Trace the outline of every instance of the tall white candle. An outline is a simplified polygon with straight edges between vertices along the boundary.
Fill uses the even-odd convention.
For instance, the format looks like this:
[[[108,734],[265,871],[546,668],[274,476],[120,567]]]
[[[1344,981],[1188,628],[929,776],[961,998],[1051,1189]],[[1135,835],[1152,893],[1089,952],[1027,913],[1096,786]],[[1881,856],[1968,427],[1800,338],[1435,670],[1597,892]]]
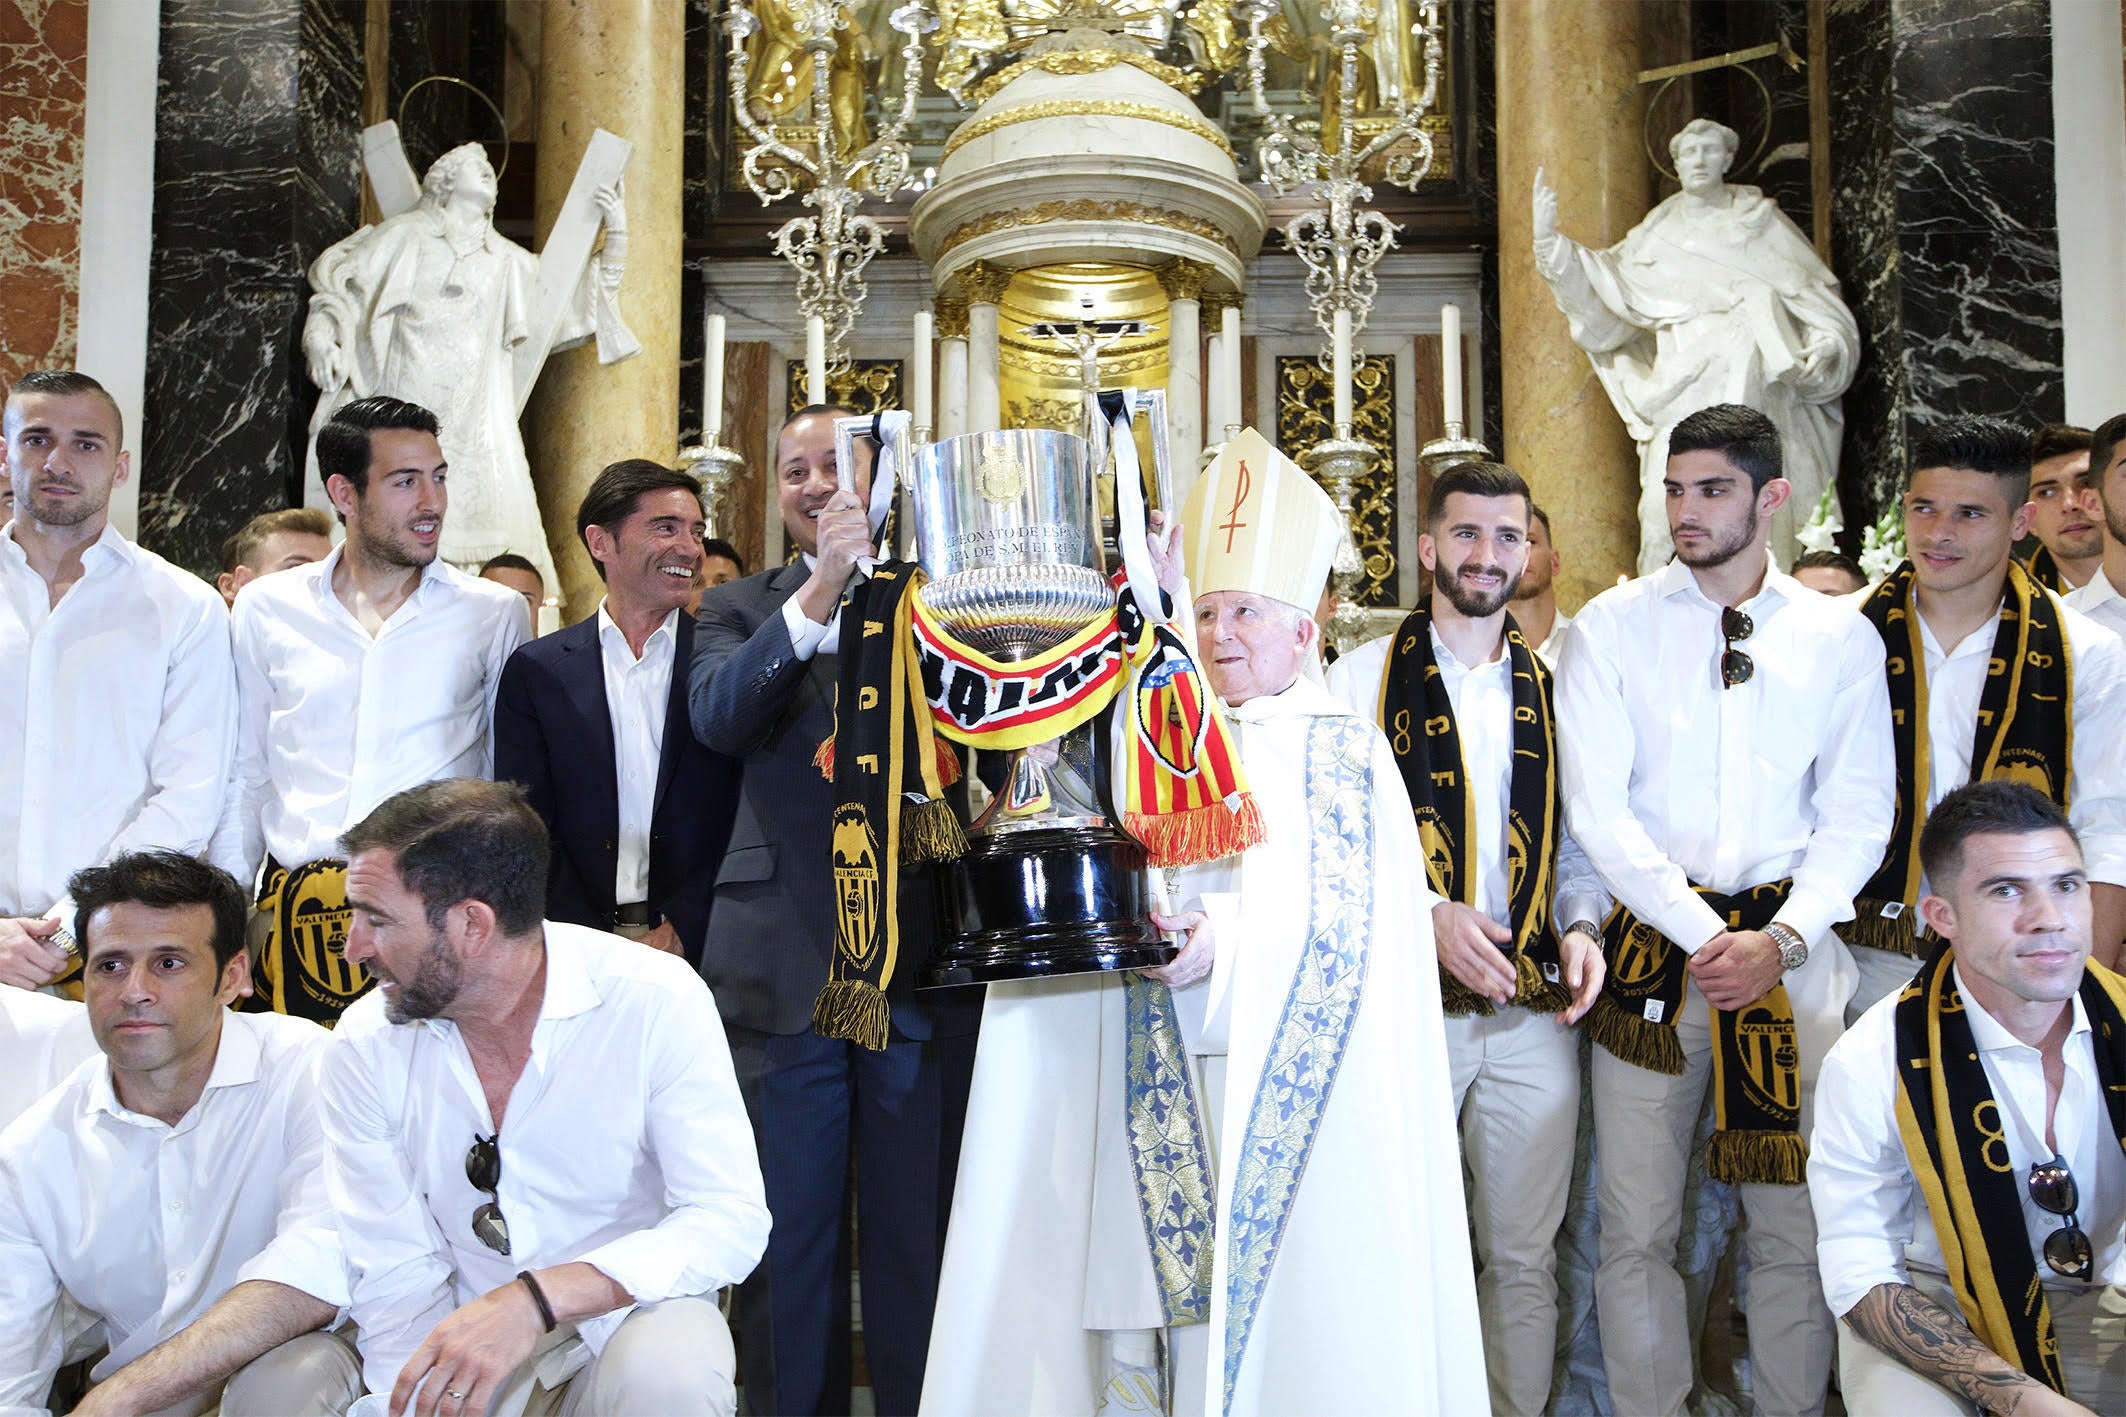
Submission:
[[[1241,310],[1236,306],[1228,306],[1221,311],[1221,370],[1225,424],[1237,426],[1243,420],[1241,334]],[[1221,427],[1215,431],[1222,439],[1226,429]]]
[[[702,405],[704,412],[702,438],[703,444],[713,446],[720,443],[724,395],[724,369],[726,322],[724,315],[711,313],[705,319]]]
[[[932,351],[934,318],[931,312],[919,311],[914,314],[909,376],[909,408],[915,430],[934,431],[933,379],[933,360]]]
[[[1351,314],[1348,309],[1340,308],[1333,312],[1332,374],[1333,378],[1335,432],[1340,435],[1353,423],[1353,347]]]
[[[813,314],[806,320],[806,358],[807,404],[816,405],[826,402],[827,393],[826,378],[826,345],[823,318]]]
[[[1449,425],[1461,425],[1463,421],[1463,397],[1461,311],[1456,304],[1444,304],[1440,312],[1442,347],[1442,399],[1444,422]]]

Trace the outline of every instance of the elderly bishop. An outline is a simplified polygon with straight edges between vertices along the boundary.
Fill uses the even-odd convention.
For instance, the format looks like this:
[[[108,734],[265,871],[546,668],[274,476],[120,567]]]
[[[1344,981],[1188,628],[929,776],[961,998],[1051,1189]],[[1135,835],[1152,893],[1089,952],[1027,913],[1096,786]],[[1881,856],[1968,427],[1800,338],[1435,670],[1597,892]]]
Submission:
[[[1187,940],[1168,967],[1143,974],[990,986],[922,1407],[926,1413],[1150,1411],[1223,1414],[1298,1412],[1466,1413],[1488,1406],[1429,906],[1410,801],[1386,739],[1319,684],[1313,619],[1341,526],[1331,503],[1298,468],[1251,431],[1236,436],[1190,494],[1179,539],[1196,603],[1184,609],[1267,830],[1240,856],[1166,873],[1172,913],[1156,919]]]

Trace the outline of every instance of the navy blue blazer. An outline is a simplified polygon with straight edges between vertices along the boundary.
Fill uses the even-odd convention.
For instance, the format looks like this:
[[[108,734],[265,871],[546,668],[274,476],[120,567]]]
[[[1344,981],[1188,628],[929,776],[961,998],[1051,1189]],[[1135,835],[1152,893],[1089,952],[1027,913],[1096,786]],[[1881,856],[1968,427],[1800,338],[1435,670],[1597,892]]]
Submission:
[[[616,924],[614,890],[617,863],[618,793],[613,730],[605,690],[596,615],[553,634],[525,643],[510,657],[499,682],[493,725],[495,777],[520,783],[552,834],[547,910],[549,918],[609,931]],[[696,622],[682,611],[676,619],[673,668],[651,824],[648,903],[659,916],[671,921],[690,962],[698,967],[719,872],[736,810],[742,767],[737,760],[706,748],[690,732],[688,709],[689,670],[696,638]]]

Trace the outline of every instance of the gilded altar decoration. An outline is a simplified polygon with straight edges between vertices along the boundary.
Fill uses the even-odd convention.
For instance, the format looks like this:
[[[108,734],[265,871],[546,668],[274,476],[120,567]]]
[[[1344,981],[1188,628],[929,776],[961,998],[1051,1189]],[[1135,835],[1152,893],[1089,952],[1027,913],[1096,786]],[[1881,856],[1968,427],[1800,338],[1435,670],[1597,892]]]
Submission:
[[[1350,528],[1362,567],[1354,591],[1356,602],[1371,607],[1397,604],[1398,568],[1397,454],[1393,356],[1373,356],[1354,372],[1353,436],[1371,445],[1380,455],[1354,487]],[[1276,434],[1279,447],[1307,447],[1329,438],[1333,416],[1333,390],[1329,376],[1317,360],[1306,356],[1281,356],[1276,359]]]
[[[1058,221],[1099,221],[1153,226],[1184,233],[1220,245],[1237,257],[1242,255],[1230,236],[1214,222],[1179,212],[1152,208],[1134,202],[1081,199],[1040,203],[1030,206],[992,213],[954,229],[939,245],[940,256],[971,239],[1003,229],[1038,225]]]
[[[903,408],[903,361],[896,359],[876,360],[853,360],[839,370],[830,368],[827,377],[827,401],[863,416]],[[789,360],[786,365],[787,405],[784,416],[793,415],[805,406],[806,370],[803,360]]]
[[[1121,49],[1100,48],[1084,50],[1056,50],[1015,62],[1000,70],[967,96],[975,104],[985,102],[1014,79],[1028,71],[1067,76],[1091,74],[1123,63],[1139,69],[1167,85],[1192,96],[1205,86],[1207,77],[1146,56]]]
[[[760,0],[755,9],[761,28],[746,42],[751,69],[746,98],[756,119],[802,150],[817,138],[813,118],[815,55],[806,47],[806,38],[791,0]],[[844,24],[850,35],[828,58],[827,95],[835,144],[845,159],[869,144],[873,136],[866,109],[867,73],[875,58],[862,28]]]

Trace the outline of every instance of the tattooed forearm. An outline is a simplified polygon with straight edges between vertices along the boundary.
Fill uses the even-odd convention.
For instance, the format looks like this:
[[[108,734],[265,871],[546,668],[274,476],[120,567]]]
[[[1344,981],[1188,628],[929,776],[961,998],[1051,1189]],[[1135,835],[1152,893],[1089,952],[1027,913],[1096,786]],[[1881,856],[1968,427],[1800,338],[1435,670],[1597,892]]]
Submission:
[[[1845,1316],[1846,1322],[1866,1341],[1914,1371],[1970,1399],[1988,1414],[2015,1414],[2027,1398],[2050,1391],[1978,1339],[1961,1316],[1950,1313],[1910,1284],[1884,1283],[1870,1290]]]

